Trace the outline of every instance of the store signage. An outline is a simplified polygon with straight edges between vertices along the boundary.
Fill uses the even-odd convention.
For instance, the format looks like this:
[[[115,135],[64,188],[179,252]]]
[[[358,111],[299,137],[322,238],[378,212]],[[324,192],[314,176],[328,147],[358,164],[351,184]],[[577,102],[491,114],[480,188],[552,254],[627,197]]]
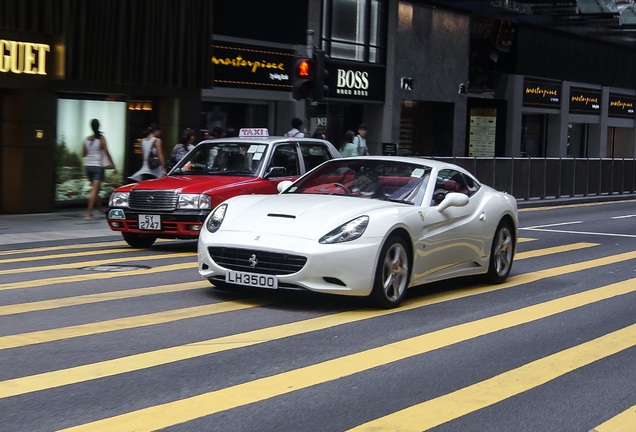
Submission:
[[[600,115],[600,103],[602,95],[601,91],[575,87],[571,87],[570,92],[569,112],[573,114],[589,114]]]
[[[609,98],[608,117],[634,119],[635,107],[636,101],[636,97],[610,93]]]
[[[213,45],[213,54],[212,61],[214,72],[214,85],[220,87],[226,87],[290,91],[292,87],[291,82],[291,74],[294,58],[294,50],[289,50],[226,42],[218,42]]]
[[[530,78],[524,78],[523,93],[523,107],[546,108],[559,109],[561,101],[561,83],[557,81],[541,80]]]
[[[36,43],[4,39],[0,39],[0,73],[35,75],[47,75],[47,55],[50,51],[50,45],[42,43]]]
[[[385,95],[385,81],[386,71],[384,66],[380,66],[368,64],[357,64],[331,61],[327,66],[328,76],[329,97],[335,99],[342,99],[364,101],[376,101],[383,102]]]

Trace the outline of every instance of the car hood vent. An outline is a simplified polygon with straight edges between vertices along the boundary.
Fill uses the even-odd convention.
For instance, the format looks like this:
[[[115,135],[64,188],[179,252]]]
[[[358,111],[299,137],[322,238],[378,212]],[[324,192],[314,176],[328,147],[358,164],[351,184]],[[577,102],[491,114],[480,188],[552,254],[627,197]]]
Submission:
[[[295,219],[296,217],[295,215],[283,214],[270,213],[266,216],[271,217],[286,218],[291,219]]]

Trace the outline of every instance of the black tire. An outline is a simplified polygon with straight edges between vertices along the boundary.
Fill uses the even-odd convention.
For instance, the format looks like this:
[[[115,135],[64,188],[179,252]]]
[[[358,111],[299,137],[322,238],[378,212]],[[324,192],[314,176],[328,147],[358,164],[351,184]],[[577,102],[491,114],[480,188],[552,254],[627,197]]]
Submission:
[[[410,277],[409,268],[411,261],[406,243],[402,237],[395,235],[391,235],[386,241],[381,250],[376,269],[372,291],[370,295],[375,304],[383,308],[394,308],[398,306],[405,297]]]
[[[147,248],[152,246],[156,240],[156,237],[152,236],[140,235],[141,234],[123,232],[122,234],[123,238],[131,247],[136,248]]]
[[[493,238],[489,263],[489,269],[487,275],[487,280],[493,284],[498,284],[502,283],[506,280],[510,273],[514,257],[515,241],[513,234],[513,230],[509,222],[503,220],[499,225]]]

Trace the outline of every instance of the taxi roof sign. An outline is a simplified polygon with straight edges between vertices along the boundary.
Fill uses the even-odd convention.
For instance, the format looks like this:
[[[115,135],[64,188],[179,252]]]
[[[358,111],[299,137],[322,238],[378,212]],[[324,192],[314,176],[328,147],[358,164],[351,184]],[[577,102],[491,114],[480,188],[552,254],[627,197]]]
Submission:
[[[242,128],[239,132],[239,137],[269,137],[269,133],[267,128]]]

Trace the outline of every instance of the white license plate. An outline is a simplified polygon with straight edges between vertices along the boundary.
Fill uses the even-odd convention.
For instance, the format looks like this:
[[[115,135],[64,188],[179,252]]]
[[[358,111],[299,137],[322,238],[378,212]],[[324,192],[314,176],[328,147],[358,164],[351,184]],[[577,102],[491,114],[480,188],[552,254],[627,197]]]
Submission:
[[[278,289],[278,281],[276,276],[232,271],[228,271],[225,276],[226,283],[250,286],[262,288],[274,289]]]
[[[160,215],[144,215],[140,214],[138,217],[138,226],[140,230],[161,230],[161,220]]]

